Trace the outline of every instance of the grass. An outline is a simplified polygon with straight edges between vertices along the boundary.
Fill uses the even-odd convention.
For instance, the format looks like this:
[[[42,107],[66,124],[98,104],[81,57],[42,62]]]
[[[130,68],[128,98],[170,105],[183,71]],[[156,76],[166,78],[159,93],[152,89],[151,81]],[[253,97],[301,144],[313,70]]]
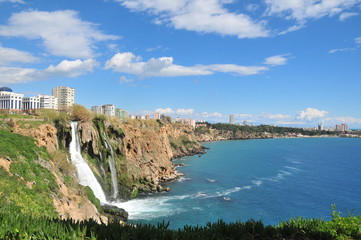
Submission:
[[[0,168],[0,196],[6,200],[7,204],[12,204],[20,208],[22,213],[26,213],[39,216],[39,215],[52,217],[57,216],[53,203],[52,195],[57,194],[58,186],[52,173],[42,165],[47,165],[50,157],[45,148],[37,146],[32,138],[5,131],[0,130],[0,157],[6,158],[10,158],[10,173],[6,172],[3,168]]]

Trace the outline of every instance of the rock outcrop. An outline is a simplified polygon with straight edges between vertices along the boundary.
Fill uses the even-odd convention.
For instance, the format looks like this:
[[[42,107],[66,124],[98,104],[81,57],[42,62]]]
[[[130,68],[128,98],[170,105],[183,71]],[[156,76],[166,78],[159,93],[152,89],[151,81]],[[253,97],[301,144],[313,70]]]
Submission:
[[[43,124],[35,128],[31,128],[29,124],[24,124],[24,127],[20,127],[20,124],[15,123],[14,127],[13,128],[13,132],[16,133],[26,136],[28,136],[33,137],[36,141],[37,145],[46,147],[47,151],[51,153],[58,149],[59,143],[58,145],[57,130],[53,125],[49,124]]]

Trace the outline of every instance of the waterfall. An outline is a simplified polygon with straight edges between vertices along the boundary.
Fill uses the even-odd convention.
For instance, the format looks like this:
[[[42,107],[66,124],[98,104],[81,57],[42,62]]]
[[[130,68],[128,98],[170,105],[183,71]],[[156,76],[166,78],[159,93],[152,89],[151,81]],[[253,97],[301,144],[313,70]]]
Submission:
[[[112,190],[112,198],[115,199],[117,198],[118,194],[118,185],[116,168],[115,166],[114,153],[113,149],[107,138],[105,131],[104,134],[104,138],[106,145],[107,149],[110,149],[111,155],[109,159],[109,164],[111,176]]]
[[[88,186],[93,190],[95,197],[97,197],[100,201],[103,204],[107,203],[106,197],[104,192],[101,186],[97,180],[94,174],[86,162],[81,155],[80,143],[77,129],[78,123],[76,122],[71,122],[72,134],[72,139],[70,145],[70,149],[71,159],[76,168],[78,177],[79,179],[79,183],[84,186]]]

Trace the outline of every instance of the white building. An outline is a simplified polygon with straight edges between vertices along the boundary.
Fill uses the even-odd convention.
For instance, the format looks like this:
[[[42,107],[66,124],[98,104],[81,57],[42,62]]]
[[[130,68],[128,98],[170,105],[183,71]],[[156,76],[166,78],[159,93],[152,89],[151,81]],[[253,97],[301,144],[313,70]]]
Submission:
[[[235,124],[234,115],[230,115],[229,118],[229,124]]]
[[[50,95],[39,95],[36,97],[39,97],[40,101],[40,108],[47,109],[58,109],[58,101],[57,97]]]
[[[12,92],[12,90],[7,88],[5,91],[0,91],[0,109],[14,110],[19,111],[22,109],[22,100],[24,95],[22,94]],[[4,88],[0,88],[3,90],[4,90]]]
[[[156,112],[153,114],[153,119],[160,119],[161,117],[160,118],[160,113]]]
[[[116,108],[115,111],[115,116],[119,118],[119,119],[124,121],[128,116],[128,112],[125,110],[118,108]]]
[[[65,110],[72,106],[75,102],[75,89],[69,87],[57,86],[59,87],[54,87],[52,90],[52,95],[56,97],[57,97],[57,104],[59,109],[61,110]]]
[[[100,106],[92,106],[91,109],[91,111],[95,113],[96,114],[103,114],[102,109],[102,107]]]
[[[343,131],[348,131],[349,129],[347,124],[342,124],[340,125],[336,125],[336,131],[340,131],[345,132]]]
[[[105,115],[110,116],[115,116],[115,110],[116,106],[112,104],[104,104],[106,105],[102,105],[102,110]]]
[[[116,114],[116,110],[115,112],[116,106],[112,104],[104,104],[106,105],[98,106],[93,106],[91,107],[91,111],[97,114],[103,114],[109,116],[115,116]]]
[[[23,100],[23,109],[26,110],[35,109],[39,109],[41,107],[40,104],[40,97],[38,96],[34,96],[36,97],[24,97]]]

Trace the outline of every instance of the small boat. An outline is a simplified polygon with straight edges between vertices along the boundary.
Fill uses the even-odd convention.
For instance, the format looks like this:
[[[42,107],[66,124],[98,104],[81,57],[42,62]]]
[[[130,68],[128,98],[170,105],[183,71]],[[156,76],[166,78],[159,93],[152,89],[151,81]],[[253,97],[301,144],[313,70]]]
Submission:
[[[212,183],[216,182],[216,180],[212,179],[206,179],[207,182]]]

